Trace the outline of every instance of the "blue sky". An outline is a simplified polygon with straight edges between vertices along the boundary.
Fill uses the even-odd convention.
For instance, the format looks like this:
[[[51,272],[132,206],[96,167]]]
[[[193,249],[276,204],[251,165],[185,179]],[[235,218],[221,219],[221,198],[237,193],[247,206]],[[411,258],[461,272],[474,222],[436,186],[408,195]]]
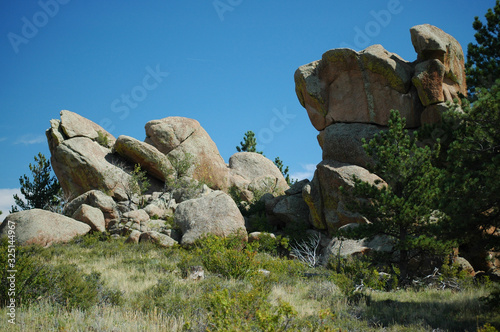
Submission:
[[[412,62],[417,57],[411,43],[409,30],[412,26],[427,23],[437,26],[455,37],[466,51],[467,44],[474,41],[472,23],[475,15],[483,18],[488,8],[494,7],[494,0],[417,1],[413,0],[353,0],[349,1],[321,0],[254,1],[244,0],[205,0],[201,1],[161,0],[140,1],[96,0],[1,0],[0,5],[0,63],[1,73],[0,106],[2,117],[0,124],[0,209],[6,213],[11,203],[11,196],[19,186],[19,176],[29,173],[28,165],[39,151],[50,156],[45,136],[51,118],[59,118],[60,110],[67,109],[99,123],[117,137],[123,133],[141,140],[145,139],[144,124],[150,120],[174,115],[197,119],[216,143],[223,158],[228,161],[247,130],[253,130],[257,136],[258,146],[270,160],[278,155],[289,166],[291,174],[299,178],[310,177],[321,156],[314,129],[295,95],[293,73],[299,66],[319,59],[324,52],[332,48],[349,47],[359,50],[376,43]]]

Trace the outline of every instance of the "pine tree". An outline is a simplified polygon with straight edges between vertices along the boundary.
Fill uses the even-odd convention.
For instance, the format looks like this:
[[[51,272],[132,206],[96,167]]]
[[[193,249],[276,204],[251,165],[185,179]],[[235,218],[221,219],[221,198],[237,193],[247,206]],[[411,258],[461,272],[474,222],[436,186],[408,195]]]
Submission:
[[[465,100],[460,107],[454,104],[450,111],[444,114],[442,122],[434,127],[442,132],[449,142],[440,159],[442,161],[439,165],[444,171],[442,186],[443,192],[440,202],[440,209],[449,216],[443,228],[443,235],[448,238],[458,240],[462,249],[469,247],[474,252],[494,250],[500,250],[500,238],[496,231],[500,226],[500,130],[500,80],[494,80],[500,78],[500,43],[498,39],[500,28],[500,0],[497,0],[495,7],[486,13],[486,26],[476,16],[473,25],[477,45],[469,44],[466,67],[467,81],[470,90],[473,94],[470,99],[474,101],[472,105]]]
[[[237,146],[236,148],[238,152],[253,152],[257,153],[262,154],[262,152],[256,150],[257,143],[256,140],[255,135],[253,131],[248,131],[244,134],[244,138],[243,141],[239,143],[242,146]]]
[[[427,255],[442,254],[449,250],[451,244],[440,241],[435,237],[436,221],[440,217],[434,212],[440,192],[438,187],[439,183],[440,171],[432,165],[431,160],[438,154],[438,149],[432,150],[428,147],[421,147],[417,146],[415,137],[410,136],[405,128],[405,119],[400,117],[398,111],[391,111],[389,123],[389,130],[378,134],[364,147],[367,154],[376,160],[372,170],[386,180],[387,186],[381,183],[371,184],[354,177],[355,186],[350,194],[351,200],[347,207],[358,212],[372,222],[341,233],[342,236],[361,239],[366,237],[371,238],[378,235],[384,235],[392,241],[394,246],[394,252],[386,257],[386,263],[395,263],[400,271],[400,281],[405,282],[412,273],[409,264],[411,260],[424,257]]]
[[[458,124],[453,130],[448,133],[452,138],[450,146],[446,152],[445,175],[443,183],[443,194],[441,200],[441,208],[449,217],[449,223],[446,228],[448,237],[459,239],[462,244],[480,243],[485,250],[500,250],[500,237],[490,230],[500,229],[500,83],[498,79],[496,83],[489,89],[477,89],[477,100],[471,105],[464,103],[459,112],[454,109],[445,115],[445,121],[453,121]]]
[[[283,161],[278,157],[276,157],[274,161],[274,163],[280,171],[284,177],[288,185],[291,185],[295,183],[297,181],[292,180],[290,177],[289,172],[289,168],[288,166],[284,166]]]
[[[237,146],[236,148],[238,152],[253,152],[263,154],[263,152],[256,150],[257,142],[253,131],[248,131],[244,134],[244,138],[242,142],[240,142],[240,146]],[[294,181],[290,179],[289,171],[289,167],[284,165],[280,158],[276,156],[274,163],[278,168],[284,177],[288,185],[293,185]]]
[[[466,71],[467,77],[467,84],[472,97],[473,97],[477,89],[481,87],[489,89],[494,84],[496,79],[500,77],[500,42],[499,38],[500,28],[500,0],[497,0],[494,8],[487,11],[486,16],[486,24],[483,24],[476,16],[473,23],[473,27],[476,32],[475,37],[477,44],[470,43],[468,46],[467,55]]]
[[[61,189],[58,181],[56,177],[51,175],[51,168],[50,163],[42,153],[38,153],[38,155],[34,157],[35,163],[33,166],[30,162],[29,167],[32,174],[33,182],[30,179],[26,174],[19,178],[21,192],[24,197],[24,202],[16,193],[13,197],[17,206],[12,206],[10,212],[15,212],[19,211],[18,208],[25,210],[37,208],[42,209],[50,209],[60,203],[59,193]]]

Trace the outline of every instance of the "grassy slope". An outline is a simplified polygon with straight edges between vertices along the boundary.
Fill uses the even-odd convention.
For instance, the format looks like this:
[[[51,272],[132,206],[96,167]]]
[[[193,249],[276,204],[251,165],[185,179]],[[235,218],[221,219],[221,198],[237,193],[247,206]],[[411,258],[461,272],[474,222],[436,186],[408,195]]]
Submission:
[[[202,281],[183,280],[179,266],[200,263],[200,252],[190,251],[180,248],[162,249],[150,244],[129,245],[120,240],[101,242],[90,239],[83,241],[36,251],[37,259],[44,264],[55,266],[71,263],[76,264],[83,273],[99,272],[106,287],[120,291],[122,295],[119,304],[94,303],[89,309],[71,308],[41,298],[30,305],[17,308],[16,327],[6,323],[6,308],[0,309],[0,331],[177,331],[188,330],[197,331],[209,328],[226,327],[228,331],[237,330],[234,326],[259,326],[275,330],[332,331],[340,329],[350,331],[377,331],[385,327],[384,331],[429,331],[434,329],[456,331],[475,331],[487,322],[500,327],[500,316],[487,311],[478,298],[488,294],[488,289],[483,286],[470,287],[460,292],[433,290],[418,291],[410,290],[399,290],[390,292],[374,291],[368,292],[369,300],[364,299],[356,304],[350,303],[332,280],[331,271],[317,268],[312,271],[301,264],[259,253],[253,257],[255,268],[264,268],[271,271],[271,277],[264,278],[257,273],[239,279],[225,278],[215,273],[205,272],[206,278]],[[303,278],[303,272],[320,273],[315,278]],[[260,326],[256,321],[263,321]]]

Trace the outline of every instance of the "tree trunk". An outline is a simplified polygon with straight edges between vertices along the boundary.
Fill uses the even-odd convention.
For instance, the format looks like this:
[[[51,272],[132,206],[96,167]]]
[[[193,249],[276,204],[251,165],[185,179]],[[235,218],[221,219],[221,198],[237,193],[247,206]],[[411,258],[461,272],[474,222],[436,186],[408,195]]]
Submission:
[[[400,250],[400,256],[399,263],[400,275],[399,279],[400,283],[405,283],[408,276],[408,266],[409,254],[407,249],[406,248],[407,229],[403,226],[400,226],[399,243],[406,247],[403,247],[405,248]]]

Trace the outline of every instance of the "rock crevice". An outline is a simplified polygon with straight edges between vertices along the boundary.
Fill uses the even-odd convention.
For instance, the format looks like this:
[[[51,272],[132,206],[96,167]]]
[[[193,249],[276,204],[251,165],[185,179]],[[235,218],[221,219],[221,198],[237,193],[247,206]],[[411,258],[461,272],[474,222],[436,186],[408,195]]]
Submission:
[[[387,129],[391,109],[398,110],[405,119],[407,128],[415,128],[440,121],[440,114],[448,109],[447,102],[452,102],[467,94],[464,69],[464,57],[462,49],[456,39],[434,26],[423,24],[410,28],[411,39],[418,58],[412,62],[406,61],[396,54],[386,50],[380,45],[373,45],[359,52],[345,48],[329,50],[323,54],[321,59],[299,67],[294,75],[298,100],[307,111],[313,126],[319,131],[318,140],[323,152],[323,161],[318,165],[312,181],[303,187],[302,195],[310,210],[309,220],[315,228],[332,232],[346,224],[368,222],[365,218],[347,210],[345,192],[340,192],[339,187],[352,188],[351,177],[355,176],[364,181],[373,183],[384,180],[366,170],[374,161],[364,152],[363,141],[368,141],[378,133]]]

